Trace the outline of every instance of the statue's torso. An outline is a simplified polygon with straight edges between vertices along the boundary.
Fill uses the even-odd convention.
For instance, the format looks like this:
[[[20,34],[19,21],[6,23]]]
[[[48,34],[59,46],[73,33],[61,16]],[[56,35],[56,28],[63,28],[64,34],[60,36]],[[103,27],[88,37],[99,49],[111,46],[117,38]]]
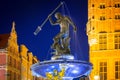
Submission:
[[[69,30],[69,23],[67,19],[67,17],[63,17],[63,18],[58,20],[58,22],[60,25],[60,30],[61,32],[65,32]]]

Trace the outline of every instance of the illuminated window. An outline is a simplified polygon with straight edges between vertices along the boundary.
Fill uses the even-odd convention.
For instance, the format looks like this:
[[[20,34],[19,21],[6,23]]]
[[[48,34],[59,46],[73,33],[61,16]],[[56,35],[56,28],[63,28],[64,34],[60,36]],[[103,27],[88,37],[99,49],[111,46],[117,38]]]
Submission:
[[[14,80],[16,79],[16,74],[14,72]]]
[[[120,8],[120,3],[116,3],[118,4],[115,4],[115,8]]]
[[[21,69],[20,63],[21,64],[19,61],[18,64],[19,62],[18,69]]]
[[[94,4],[92,4],[92,7],[94,7]]]
[[[116,80],[120,79],[120,61],[116,61],[115,64],[115,80]]]
[[[94,19],[94,16],[92,16],[92,19]]]
[[[16,59],[14,59],[14,66],[16,69]]]
[[[115,15],[115,19],[120,19],[120,15]]]
[[[115,34],[115,38],[114,36],[115,42],[115,49],[120,49],[120,34]]]
[[[10,63],[8,64],[12,65],[12,57],[10,56],[9,55]]]
[[[11,66],[13,67],[14,66],[13,63],[14,61],[12,57],[11,58]]]
[[[10,80],[12,80],[14,76],[12,70],[11,72],[11,76],[10,74],[11,78]]]
[[[8,65],[10,65],[10,56],[8,56],[8,60],[7,61]]]
[[[10,71],[8,69],[7,74],[7,79],[10,80],[11,79],[10,76]]]
[[[16,75],[16,80],[20,80],[18,78],[17,72]]]
[[[106,50],[107,48],[107,39],[106,35],[99,35],[99,49],[102,50]]]
[[[105,16],[100,16],[100,20],[105,20]]]
[[[100,9],[105,9],[105,5],[103,4],[101,4],[100,7]]]
[[[18,78],[16,79],[21,80],[20,75],[18,73]]]
[[[12,71],[10,71],[10,80],[12,80]]]
[[[9,51],[12,52],[12,47],[11,48],[10,46]]]
[[[99,70],[100,76],[100,80],[107,80],[107,62],[100,62],[100,68],[99,66],[100,72]]]

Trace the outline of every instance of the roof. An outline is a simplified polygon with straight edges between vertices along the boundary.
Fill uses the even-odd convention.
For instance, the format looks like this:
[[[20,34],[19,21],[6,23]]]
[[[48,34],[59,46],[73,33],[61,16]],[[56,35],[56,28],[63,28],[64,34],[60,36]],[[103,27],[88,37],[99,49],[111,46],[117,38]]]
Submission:
[[[0,49],[6,48],[7,47],[8,39],[10,35],[11,34],[0,34]]]

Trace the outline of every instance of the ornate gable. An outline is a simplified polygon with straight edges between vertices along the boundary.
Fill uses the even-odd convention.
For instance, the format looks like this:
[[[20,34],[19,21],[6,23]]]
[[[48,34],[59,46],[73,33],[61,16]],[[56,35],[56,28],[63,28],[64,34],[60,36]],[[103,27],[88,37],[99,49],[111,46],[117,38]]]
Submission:
[[[8,51],[12,51],[12,53],[18,53],[18,47],[17,38],[17,34],[15,28],[15,22],[12,23],[12,27],[8,41]]]

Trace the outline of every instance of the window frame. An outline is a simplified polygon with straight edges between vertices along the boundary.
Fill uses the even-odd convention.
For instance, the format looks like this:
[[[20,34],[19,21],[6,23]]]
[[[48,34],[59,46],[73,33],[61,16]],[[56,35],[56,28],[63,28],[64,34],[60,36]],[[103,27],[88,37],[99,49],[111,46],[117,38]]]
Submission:
[[[107,80],[107,70],[108,72],[107,67],[107,62],[105,61],[99,63],[99,68],[100,80]],[[102,69],[102,70],[101,71],[101,69]]]
[[[105,34],[100,34],[99,37],[99,50],[107,50],[107,35]]]

